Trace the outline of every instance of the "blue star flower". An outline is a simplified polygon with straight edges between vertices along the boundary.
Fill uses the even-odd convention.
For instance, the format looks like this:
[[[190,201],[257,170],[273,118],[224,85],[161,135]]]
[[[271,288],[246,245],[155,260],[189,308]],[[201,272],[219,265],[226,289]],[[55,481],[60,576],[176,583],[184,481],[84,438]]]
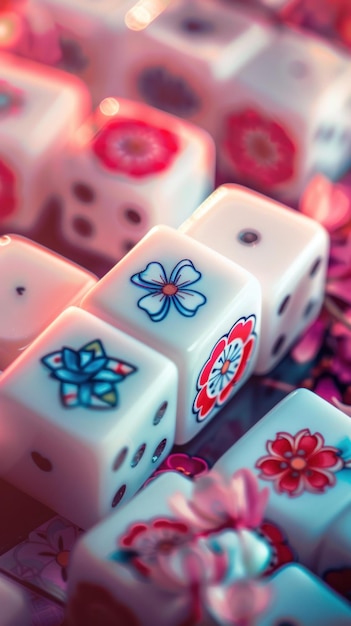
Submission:
[[[79,406],[98,409],[116,407],[118,403],[118,397],[116,389],[116,385],[129,375],[138,369],[127,363],[107,356],[100,340],[97,339],[85,345],[77,351],[65,346],[60,350],[51,353],[42,358],[41,362],[51,371],[50,377],[60,382],[60,397],[62,404],[66,407],[75,407]]]
[[[182,259],[173,269],[168,279],[164,267],[158,262],[150,262],[143,271],[132,276],[131,281],[139,287],[146,289],[149,293],[138,301],[139,308],[144,309],[154,323],[163,320],[167,315],[172,304],[179,313],[186,317],[193,317],[196,313],[199,307],[205,304],[206,300],[205,296],[199,292],[188,288],[191,285],[197,282],[201,277],[201,273],[196,270],[192,262],[187,259]]]

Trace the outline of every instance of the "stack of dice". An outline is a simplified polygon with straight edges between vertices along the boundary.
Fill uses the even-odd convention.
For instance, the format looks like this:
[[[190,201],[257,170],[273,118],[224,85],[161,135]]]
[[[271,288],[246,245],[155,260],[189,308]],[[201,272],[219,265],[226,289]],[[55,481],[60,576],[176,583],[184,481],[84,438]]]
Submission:
[[[216,0],[174,0],[165,10],[144,2],[106,0],[88,8],[78,1],[34,0],[1,10],[0,136],[3,140],[0,157],[0,261],[4,275],[5,306],[0,310],[0,388],[1,476],[88,531],[74,552],[69,582],[67,616],[69,626],[91,623],[166,624],[273,624],[351,623],[351,609],[319,580],[344,565],[351,552],[347,532],[351,511],[347,490],[350,430],[346,416],[309,393],[298,392],[257,424],[198,485],[178,476],[159,477],[135,496],[176,444],[185,445],[212,421],[253,375],[271,372],[322,309],[329,249],[328,235],[322,226],[292,209],[316,171],[337,179],[349,165],[350,70],[347,55],[326,43],[277,26],[268,12]],[[108,257],[112,269],[101,278],[14,232],[31,235],[44,219],[53,198],[60,208],[59,239],[70,247]],[[278,550],[267,530],[269,524],[292,558],[301,562],[272,575]],[[305,514],[313,499],[321,503],[317,525]],[[270,489],[259,490],[259,480],[270,481]],[[305,594],[307,602],[296,605],[297,594]],[[214,193],[215,171],[220,185]]]

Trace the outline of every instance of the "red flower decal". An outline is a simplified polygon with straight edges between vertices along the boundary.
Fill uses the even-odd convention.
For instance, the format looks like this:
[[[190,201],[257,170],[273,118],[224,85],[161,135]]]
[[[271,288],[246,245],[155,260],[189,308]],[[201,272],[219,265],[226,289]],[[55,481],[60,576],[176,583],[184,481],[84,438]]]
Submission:
[[[17,207],[16,194],[16,179],[14,174],[12,170],[6,165],[4,161],[0,160],[0,218],[6,218],[14,212]]]
[[[273,481],[275,489],[278,493],[286,493],[290,496],[299,496],[305,491],[317,494],[324,493],[325,489],[334,485],[336,481],[334,474],[344,467],[344,462],[340,456],[340,452],[337,448],[330,446],[324,446],[324,438],[319,432],[311,434],[308,428],[300,431],[294,436],[285,432],[278,432],[275,441],[268,441],[266,447],[269,454],[257,460],[256,467],[261,471],[260,478],[266,480]]]
[[[134,551],[135,556],[132,561],[133,565],[139,572],[145,576],[149,575],[156,562],[158,554],[169,554],[172,550],[186,542],[190,536],[189,528],[187,524],[183,522],[170,519],[156,519],[149,523],[140,522],[132,525],[127,532],[120,540],[120,546]]]
[[[112,594],[102,587],[89,582],[83,582],[78,584],[74,594],[68,604],[66,626],[115,626],[118,624],[132,626],[140,626],[140,622],[129,607],[123,604],[112,596]]]
[[[267,569],[265,570],[264,575],[269,575],[280,567],[290,562],[297,560],[293,551],[286,538],[277,525],[271,522],[263,522],[258,529],[259,534],[265,539],[270,546],[272,555],[271,561]]]
[[[156,473],[159,474],[168,471],[176,471],[192,478],[196,476],[199,476],[207,472],[209,468],[207,462],[202,458],[195,456],[191,456],[185,453],[172,453],[167,458],[159,467]]]
[[[142,121],[125,119],[121,118],[112,121],[103,128],[93,142],[92,147],[95,154],[105,167],[112,171],[138,178],[158,173],[168,167],[177,153],[179,148],[177,137],[166,129],[158,128]]]
[[[233,389],[243,376],[253,351],[256,339],[254,331],[256,317],[253,315],[247,318],[241,318],[236,322],[227,335],[222,336],[214,347],[209,358],[201,370],[197,383],[198,392],[193,405],[193,410],[197,415],[197,421],[203,421],[215,407],[219,408],[228,400]]]
[[[272,187],[280,184],[292,178],[294,171],[294,162],[296,150],[294,143],[283,128],[275,121],[251,109],[248,109],[231,114],[226,121],[224,146],[238,174],[263,187]]]

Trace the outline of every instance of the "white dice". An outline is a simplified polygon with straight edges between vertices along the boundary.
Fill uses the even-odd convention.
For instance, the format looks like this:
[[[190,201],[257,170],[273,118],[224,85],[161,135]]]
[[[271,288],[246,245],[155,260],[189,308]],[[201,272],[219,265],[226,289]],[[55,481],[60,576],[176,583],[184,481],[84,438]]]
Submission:
[[[214,187],[215,158],[213,140],[205,131],[180,119],[143,104],[110,97],[102,101],[94,113],[78,131],[67,149],[62,152],[59,166],[56,171],[55,193],[62,199],[62,234],[69,243],[107,256],[115,262],[125,255],[152,226],[161,223],[176,227],[192,213]]]
[[[0,271],[2,279],[0,289],[1,296],[0,317],[0,370],[8,366],[31,342],[67,306],[79,303],[85,292],[94,285],[97,280],[95,276],[84,269],[38,244],[17,235],[5,235],[0,238]]]
[[[183,443],[194,437],[247,380],[255,365],[257,345],[260,337],[261,295],[258,281],[247,271],[205,246],[169,227],[160,226],[154,228],[107,274],[84,297],[81,306],[162,353],[176,363],[179,373],[176,443]]]
[[[215,506],[223,494],[227,493],[228,514],[230,506],[240,508],[247,493],[240,490],[245,484],[239,480],[240,486],[238,492],[222,485],[218,492],[208,484],[204,476],[198,495],[208,494],[209,511],[215,514],[204,521],[210,522],[205,533],[189,520],[184,519],[175,512],[172,499],[178,496],[191,503],[197,490],[192,481],[176,473],[169,473],[158,477],[124,507],[104,520],[79,539],[72,555],[68,585],[67,617],[69,626],[78,626],[93,613],[97,624],[102,620],[106,623],[139,626],[192,624],[202,626],[210,624],[206,604],[206,594],[213,586],[256,579],[265,569],[269,556],[269,547],[253,528],[223,528],[223,520]]]
[[[262,484],[268,485],[270,491],[266,517],[278,525],[286,535],[300,562],[315,571],[318,565],[320,548],[335,519],[351,503],[351,495],[349,487],[349,451],[345,446],[345,440],[351,438],[351,423],[349,417],[315,394],[304,389],[299,389],[288,396],[268,413],[213,465],[215,470],[228,476],[239,468],[246,467],[256,473]]]
[[[350,151],[347,139],[349,129],[350,73],[348,57],[328,43],[303,33],[280,29],[260,52],[247,61],[235,74],[234,88],[222,96],[221,135],[217,141],[219,164],[222,180],[240,182],[294,206],[310,177],[318,170],[333,179],[342,175],[350,161]]]
[[[174,441],[177,385],[177,371],[175,365],[166,358],[81,309],[71,307],[62,313],[0,377],[0,400],[1,406],[0,425],[2,452],[0,466],[1,475],[11,483],[27,492],[83,528],[87,528],[118,505],[131,497],[165,458]]]
[[[239,186],[227,184],[218,188],[181,227],[181,231],[214,249],[254,274],[261,284],[262,292],[262,327],[256,373],[265,374],[278,363],[301,333],[318,316],[324,297],[325,277],[328,260],[329,238],[325,229],[315,221],[264,196]]]
[[[87,89],[82,82],[73,77],[53,69],[21,59],[1,54],[0,59],[0,94],[1,98],[0,113],[0,224],[2,232],[25,231],[33,226],[41,213],[44,203],[52,193],[52,187],[57,156],[65,146],[72,133],[82,122],[89,113],[90,101]]]

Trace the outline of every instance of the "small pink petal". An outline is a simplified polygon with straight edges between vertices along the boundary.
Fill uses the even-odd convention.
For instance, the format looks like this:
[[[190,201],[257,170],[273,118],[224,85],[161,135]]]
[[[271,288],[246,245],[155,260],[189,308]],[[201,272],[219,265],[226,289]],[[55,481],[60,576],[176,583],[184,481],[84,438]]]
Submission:
[[[299,208],[302,213],[322,224],[327,230],[332,231],[342,226],[348,222],[351,216],[351,191],[337,184],[333,184],[330,180],[321,174],[317,174],[309,183],[301,197]]]
[[[304,333],[299,341],[295,345],[291,351],[290,355],[296,363],[305,363],[313,359],[318,353],[323,343],[326,327],[324,319],[320,316],[317,320],[310,325]]]
[[[351,305],[351,278],[345,278],[341,280],[332,280],[334,281],[329,280],[326,286],[326,292],[328,295],[336,297],[347,304],[347,305]]]
[[[258,485],[258,481],[255,475],[248,469],[244,468],[234,473],[232,477],[231,486],[232,500],[236,501],[237,527],[255,528],[261,524],[263,518],[263,514],[266,506],[269,494],[269,489],[265,488],[260,491]]]
[[[333,397],[341,399],[341,395],[333,380],[328,377],[323,377],[317,384],[315,388],[314,387],[314,392],[325,400],[331,403],[333,398]]]
[[[271,590],[269,585],[250,581],[239,581],[224,589],[221,593],[210,589],[207,595],[206,602],[213,616],[229,625],[236,626],[241,626],[252,625],[255,618],[263,612],[267,607],[271,598]]]

